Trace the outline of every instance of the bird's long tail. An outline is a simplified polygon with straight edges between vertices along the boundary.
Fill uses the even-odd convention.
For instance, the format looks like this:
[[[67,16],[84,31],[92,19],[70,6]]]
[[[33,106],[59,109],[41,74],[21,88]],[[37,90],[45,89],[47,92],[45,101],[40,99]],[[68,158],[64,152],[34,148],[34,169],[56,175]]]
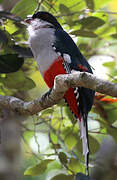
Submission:
[[[89,150],[88,135],[87,118],[87,108],[83,106],[87,105],[86,104],[85,101],[81,88],[75,87],[77,88],[70,88],[66,93],[64,97],[71,110],[75,116],[78,120],[80,128],[81,139],[82,139],[83,154],[85,157],[85,161],[86,175],[90,174],[89,173],[88,168],[89,154]],[[67,64],[64,60],[63,62],[64,68],[67,74],[71,73],[71,71],[69,67],[68,62]]]
[[[88,165],[89,161],[89,147],[88,134],[87,119],[87,118],[86,116],[84,120],[83,116],[80,121],[78,118],[78,121],[80,129],[80,136],[82,140],[83,156],[84,154],[85,160],[85,165],[86,171],[86,175],[89,175]]]
[[[75,116],[78,120],[80,129],[81,138],[82,140],[83,154],[85,157],[85,162],[86,172],[87,176],[89,174],[88,171],[88,166],[89,150],[88,135],[87,119],[87,112],[86,112],[83,110],[81,110],[85,107],[82,108],[82,107],[79,102],[80,102],[79,98],[81,98],[81,93],[79,97],[78,87],[75,91],[73,88],[70,88],[66,93],[64,97],[71,110]],[[82,97],[81,101],[83,99]],[[77,93],[76,91],[77,89]],[[83,104],[82,102],[81,104]],[[78,109],[79,107],[79,111]]]

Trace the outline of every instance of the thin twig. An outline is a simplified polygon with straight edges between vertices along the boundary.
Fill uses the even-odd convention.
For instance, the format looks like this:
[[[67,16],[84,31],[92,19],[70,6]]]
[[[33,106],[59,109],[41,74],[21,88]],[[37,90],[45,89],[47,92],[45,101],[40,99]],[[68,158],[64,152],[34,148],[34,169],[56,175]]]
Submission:
[[[40,2],[37,0],[36,0],[37,4],[37,6],[35,10],[36,13],[40,8],[41,4],[45,1],[44,0],[40,0]]]

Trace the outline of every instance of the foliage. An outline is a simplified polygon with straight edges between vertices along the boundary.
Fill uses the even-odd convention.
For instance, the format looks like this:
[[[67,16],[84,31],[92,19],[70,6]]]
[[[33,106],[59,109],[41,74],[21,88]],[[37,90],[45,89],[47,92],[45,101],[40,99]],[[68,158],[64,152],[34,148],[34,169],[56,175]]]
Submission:
[[[38,4],[41,11],[42,10],[49,11],[58,18],[58,20],[65,29],[74,39],[82,52],[87,59],[93,58],[93,65],[96,58],[102,56],[102,59],[105,59],[105,55],[112,58],[112,60],[102,62],[102,66],[106,68],[108,79],[114,82],[117,82],[116,57],[117,33],[117,19],[109,11],[109,4],[113,0],[83,0],[85,1],[77,0],[44,0],[39,3],[35,0],[19,0],[12,8],[11,12],[0,11],[0,16],[1,17],[0,26],[0,95],[12,95],[27,100],[31,100],[42,95],[47,89],[47,87],[44,83],[40,74],[37,70],[37,65],[32,56],[32,54],[26,42],[28,38],[26,27],[21,21],[29,14],[33,14]],[[30,117],[28,121],[23,124],[24,129],[23,136],[22,145],[25,150],[24,171],[24,179],[36,180],[37,178],[41,180],[48,179],[54,180],[63,179],[72,180],[77,172],[84,172],[84,158],[82,154],[82,148],[79,128],[73,116],[68,108],[62,100],[59,104],[42,112],[37,115]],[[117,130],[116,132],[117,124],[117,100],[107,96],[97,94],[94,102],[94,106],[89,114],[89,135],[91,154],[91,159],[93,159],[100,146],[101,140],[110,134],[117,142]],[[8,67],[10,66],[13,73],[3,74],[4,73],[8,73]],[[24,60],[24,64],[18,72],[13,72],[22,65]],[[99,70],[99,66],[95,67],[92,67]],[[37,176],[36,179],[30,176]],[[1,0],[0,3],[4,3]],[[3,73],[3,67],[5,70]]]

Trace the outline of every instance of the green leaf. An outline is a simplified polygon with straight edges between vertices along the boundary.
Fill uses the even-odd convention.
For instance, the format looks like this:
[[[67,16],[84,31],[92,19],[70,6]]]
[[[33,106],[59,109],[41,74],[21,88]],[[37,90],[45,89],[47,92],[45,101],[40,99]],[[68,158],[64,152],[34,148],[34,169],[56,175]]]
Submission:
[[[67,158],[66,154],[62,152],[60,152],[59,155],[60,162],[63,164],[67,164],[68,161]]]
[[[17,26],[15,25],[13,21],[9,20],[8,19],[5,25],[5,29],[9,34],[10,35],[14,33],[19,30]],[[9,41],[10,43],[11,40],[11,36]]]
[[[25,140],[29,143],[31,138],[33,137],[35,133],[33,132],[35,131],[25,131],[23,135]]]
[[[105,24],[105,23],[106,22],[101,19],[97,17],[92,16],[85,18],[83,18],[77,22],[81,24],[83,29],[87,29],[92,30],[96,29],[101,26]]]
[[[106,105],[105,107],[104,105],[104,108],[107,114],[108,119],[111,125],[113,123],[117,120],[117,102],[114,102],[116,103]],[[110,98],[112,98],[111,96]],[[109,97],[108,96],[108,98],[109,98]]]
[[[18,71],[20,69],[24,62],[24,59],[17,56],[19,55],[16,54],[9,54],[5,55],[1,55],[0,58],[0,73],[9,73]]]
[[[69,8],[63,4],[60,4],[59,7],[60,12],[64,14],[69,14],[70,12]]]
[[[92,0],[85,0],[86,4],[89,9],[94,10],[94,1]]]
[[[43,174],[46,170],[49,163],[50,163],[55,160],[49,159],[41,161],[38,165],[37,163],[37,165],[27,169],[24,173],[24,175],[28,175],[35,176]]]
[[[15,89],[17,89],[25,91],[29,90],[35,87],[35,83],[29,78],[24,76],[26,75],[21,71],[17,71],[19,72],[9,74],[6,78],[1,78],[0,81],[1,82],[8,88]]]
[[[57,1],[52,1],[56,3],[55,4],[54,8],[56,8],[58,13],[59,9],[58,7],[61,5],[59,4],[62,4],[66,6],[70,9],[71,12],[77,12],[83,9],[84,7],[85,9],[85,5],[84,1],[78,0],[71,0],[73,1],[69,0],[61,0]],[[50,4],[52,5],[55,3],[51,4],[53,3]]]
[[[64,142],[65,140],[65,144],[69,150],[72,150],[75,146],[77,144],[77,140],[73,133],[72,132],[68,134],[67,133],[67,137],[66,135]]]
[[[116,39],[117,39],[117,33],[113,34],[110,36]]]
[[[91,31],[84,30],[80,29],[82,30],[76,30],[71,32],[70,34],[78,36],[86,37],[95,38],[97,37],[97,33],[96,35],[95,33]]]
[[[51,108],[50,108],[43,110],[41,114],[43,115],[47,115],[48,113],[48,115],[53,113],[55,111]]]
[[[80,168],[80,164],[78,159],[71,158],[68,166],[70,170],[71,169],[74,173],[77,173],[78,172]]]
[[[110,61],[112,62],[107,62],[103,63],[103,66],[111,68],[114,68],[116,64],[115,61]]]
[[[25,18],[27,15],[32,14],[33,14],[35,9],[37,5],[37,4],[36,0],[27,0],[29,1],[23,0],[22,0],[18,1],[18,2],[15,6],[15,8],[14,6],[11,12],[23,18]]]
[[[109,15],[107,13],[101,12],[95,12],[92,14],[94,18],[95,17],[96,17],[104,21],[105,22],[107,22]]]
[[[96,30],[96,34],[98,34],[104,41],[104,38],[111,36],[114,32],[115,34],[115,27],[114,26],[110,26],[110,25],[106,23],[105,25],[101,27]]]
[[[82,153],[83,152],[82,149],[82,142],[80,136],[77,136],[77,140],[76,149]]]
[[[95,10],[96,10],[106,5],[107,7],[107,4],[112,0],[97,0],[99,1],[95,0],[94,1],[95,6]]]
[[[63,4],[60,4],[59,9],[61,13],[61,14],[66,15],[65,18],[67,24],[71,26],[72,26],[73,22],[72,21],[72,17],[68,15],[72,13],[71,12],[69,8]]]
[[[55,111],[54,109],[53,118],[51,120],[51,125],[54,129],[58,130],[60,127],[61,122],[60,121],[60,115],[57,109]]]
[[[74,180],[74,177],[71,175],[60,174],[56,176],[51,179],[52,180]]]
[[[84,43],[80,43],[79,46],[78,46],[80,50],[84,50],[88,49],[88,44]]]
[[[116,142],[117,142],[117,128],[110,126],[108,126],[107,129],[108,134],[109,134],[113,137]]]
[[[58,138],[57,135],[53,132],[51,130],[50,135],[51,141],[55,144],[59,143],[58,142]]]
[[[100,145],[96,138],[92,137],[94,136],[89,135],[89,145],[91,154],[92,154],[96,153],[99,149]]]
[[[73,124],[76,122],[75,118],[69,107],[66,106],[64,109],[66,114],[70,120]]]

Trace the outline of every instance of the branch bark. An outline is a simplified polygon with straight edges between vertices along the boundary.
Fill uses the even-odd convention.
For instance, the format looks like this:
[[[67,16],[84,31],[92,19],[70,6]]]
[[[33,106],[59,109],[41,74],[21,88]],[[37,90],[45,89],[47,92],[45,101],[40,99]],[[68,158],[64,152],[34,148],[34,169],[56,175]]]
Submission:
[[[0,94],[0,107],[6,107],[12,110],[21,114],[28,115],[32,115],[37,113],[41,111],[58,103],[63,97],[66,91],[71,87],[83,87],[91,89],[101,93],[109,95],[115,97],[117,97],[117,84],[104,80],[101,79],[92,74],[84,72],[79,72],[73,71],[73,73],[72,74],[60,75],[56,76],[55,80],[54,81],[54,85],[52,89],[49,93],[44,94],[40,99],[36,99],[33,101],[29,102],[25,102],[15,97],[9,96],[1,96]]]

